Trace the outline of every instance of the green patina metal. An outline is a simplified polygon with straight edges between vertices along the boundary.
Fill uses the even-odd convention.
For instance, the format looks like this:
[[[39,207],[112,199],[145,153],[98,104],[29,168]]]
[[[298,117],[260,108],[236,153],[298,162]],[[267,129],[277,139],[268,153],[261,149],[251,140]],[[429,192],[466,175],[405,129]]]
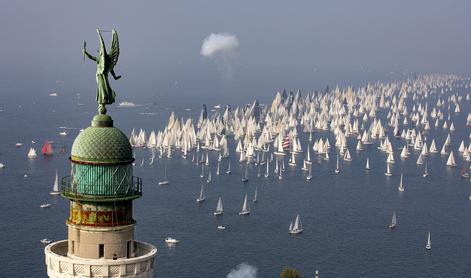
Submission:
[[[89,127],[79,134],[72,145],[71,158],[72,162],[83,163],[107,164],[126,163],[132,163],[133,157],[132,148],[126,135],[117,128],[113,127],[113,120],[107,115],[99,115],[95,117],[91,127]]]
[[[76,164],[72,164],[72,182],[76,187],[77,193],[87,195],[112,196],[121,195],[125,195],[132,192],[133,189],[132,184],[132,165],[96,165]]]

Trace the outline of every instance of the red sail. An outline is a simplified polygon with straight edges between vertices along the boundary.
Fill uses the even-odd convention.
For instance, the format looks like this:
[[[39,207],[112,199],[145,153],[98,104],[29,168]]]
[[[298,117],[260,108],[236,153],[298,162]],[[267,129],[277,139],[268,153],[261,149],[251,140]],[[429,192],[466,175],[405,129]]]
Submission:
[[[43,153],[41,154],[48,155],[52,155],[53,153],[52,147],[50,143],[46,141],[42,148],[41,152]]]
[[[284,139],[282,146],[284,150],[288,150],[290,147],[290,141],[288,136],[287,135]]]

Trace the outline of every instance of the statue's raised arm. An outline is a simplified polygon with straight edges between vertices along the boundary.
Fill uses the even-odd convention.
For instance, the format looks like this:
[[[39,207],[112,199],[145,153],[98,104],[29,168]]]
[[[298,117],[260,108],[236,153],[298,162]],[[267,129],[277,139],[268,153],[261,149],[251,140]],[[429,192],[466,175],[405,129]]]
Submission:
[[[111,53],[107,54],[106,47],[103,38],[99,29],[96,29],[99,37],[99,54],[96,58],[88,53],[85,48],[86,44],[84,43],[83,53],[87,57],[92,60],[96,62],[97,68],[96,74],[97,88],[96,99],[99,105],[99,110],[100,114],[106,113],[105,105],[114,103],[116,95],[113,89],[109,86],[108,73],[111,73],[115,80],[121,78],[121,76],[116,76],[114,69],[119,57],[119,42],[117,33],[113,28],[112,33],[112,38],[110,52]]]

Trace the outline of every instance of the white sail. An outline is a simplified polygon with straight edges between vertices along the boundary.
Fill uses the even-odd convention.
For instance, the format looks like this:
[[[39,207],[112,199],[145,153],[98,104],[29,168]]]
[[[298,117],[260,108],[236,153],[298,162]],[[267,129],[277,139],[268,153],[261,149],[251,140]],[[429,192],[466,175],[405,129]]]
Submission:
[[[385,173],[386,176],[392,176],[391,169],[390,168],[390,164],[387,163],[387,171]]]
[[[453,151],[450,151],[450,154],[446,163],[447,166],[454,167],[456,166],[456,163],[453,155]]]
[[[347,161],[352,161],[352,159],[349,151],[347,147],[344,157],[344,160]]]
[[[340,173],[339,162],[339,156],[337,153],[336,168],[334,171],[336,174]]]
[[[393,212],[393,214],[391,222],[389,226],[390,229],[391,227],[391,229],[396,227],[397,221],[395,212]]]
[[[207,183],[211,183],[212,179],[211,171],[209,171],[207,181]]]
[[[422,165],[423,164],[423,160],[422,153],[420,153],[416,162],[417,165]]]
[[[270,176],[269,172],[269,168],[270,162],[267,156],[266,168],[266,172],[264,176],[266,178]]]
[[[404,191],[403,180],[403,174],[401,173],[400,183],[398,189],[401,193],[402,192]]]
[[[253,201],[255,204],[258,200],[257,198],[258,196],[258,187],[255,188],[255,189]]]
[[[429,175],[428,171],[428,167],[427,162],[425,164],[423,176],[424,178],[428,176]]]
[[[301,231],[303,231],[301,222],[299,214],[298,213],[295,219],[294,224],[295,225],[290,225],[289,233],[292,234],[298,234],[303,232]]]
[[[29,149],[28,156],[28,158],[36,158],[37,156],[36,150],[32,147]]]
[[[216,209],[214,213],[214,215],[222,215],[223,213],[223,206],[222,199],[223,198],[219,197]]]
[[[56,195],[60,194],[59,189],[59,182],[58,173],[56,169],[56,173],[54,182],[52,192],[51,190],[50,195]]]
[[[306,178],[306,180],[311,180],[312,178],[312,164],[309,164],[309,170],[308,174]]]
[[[431,250],[431,234],[432,233],[428,232],[427,243],[425,248],[428,250]]]
[[[367,158],[365,169],[368,170],[370,170],[371,169],[370,164],[369,158]]]
[[[204,187],[204,183],[202,183],[200,192],[199,196],[196,200],[197,202],[201,202],[205,201]]]
[[[239,215],[248,215],[250,212],[247,200],[247,195],[246,193],[244,200],[242,208],[240,212],[239,211]]]

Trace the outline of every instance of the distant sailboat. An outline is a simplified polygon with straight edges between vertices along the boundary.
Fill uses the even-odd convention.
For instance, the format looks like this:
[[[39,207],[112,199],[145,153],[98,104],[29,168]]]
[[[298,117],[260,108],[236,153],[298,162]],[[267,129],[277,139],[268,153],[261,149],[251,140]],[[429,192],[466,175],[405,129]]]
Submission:
[[[390,164],[387,163],[387,170],[384,174],[387,176],[392,176],[392,174],[390,168]]]
[[[312,178],[312,164],[309,164],[309,171],[307,177],[306,175],[306,180],[310,181]]]
[[[35,149],[32,147],[29,149],[28,156],[27,154],[28,158],[32,159],[37,158],[37,154]]]
[[[205,199],[204,190],[204,183],[202,183],[200,192],[199,197],[195,200],[199,203],[204,202],[206,198]]]
[[[220,175],[220,160],[218,160],[217,166],[216,175]]]
[[[398,189],[401,193],[402,192],[404,191],[403,180],[403,174],[401,173],[400,183]]]
[[[425,247],[427,250],[431,250],[432,249],[431,242],[431,234],[432,233],[428,232],[427,243]]]
[[[211,172],[209,169],[208,174],[207,181],[206,181],[208,184],[212,182],[212,177]]]
[[[47,141],[46,141],[41,150],[41,151],[43,155],[47,155],[48,156],[53,154],[53,152],[51,144]]]
[[[451,167],[455,167],[456,165],[455,159],[454,158],[453,153],[454,152],[450,151],[450,154],[446,163],[447,166]]]
[[[269,171],[269,167],[270,163],[267,157],[266,170],[266,172],[264,176],[266,178],[268,178],[270,176]]]
[[[299,213],[296,217],[296,218],[293,226],[293,222],[290,223],[289,232],[291,234],[299,234],[303,232],[302,225],[301,223]]]
[[[344,160],[347,161],[352,161],[352,159],[349,151],[347,147],[344,157]]]
[[[339,174],[340,173],[339,164],[339,155],[337,154],[336,169],[334,170],[335,174]]]
[[[169,181],[167,179],[167,165],[165,165],[164,170],[164,179],[158,182],[158,185],[168,185],[169,183]]]
[[[217,207],[214,213],[213,213],[215,216],[220,215],[224,214],[223,213],[223,206],[222,199],[220,196],[217,204]]]
[[[422,176],[425,178],[429,175],[428,170],[428,166],[427,162],[425,163],[424,172]]]
[[[228,167],[226,173],[227,174],[231,174],[231,161],[229,161]]]
[[[369,158],[367,158],[365,169],[368,170],[372,169],[371,168],[370,165]]]
[[[242,182],[245,183],[249,181],[248,172],[248,164],[246,164],[244,175],[241,179]]]
[[[389,228],[392,229],[394,229],[396,227],[397,223],[396,215],[394,211],[393,213],[391,223],[389,224]]]
[[[60,194],[59,187],[59,183],[58,172],[56,171],[55,179],[54,181],[53,190],[48,194],[52,195],[56,195]]]
[[[253,201],[254,203],[258,202],[258,198],[257,200],[258,194],[258,187],[255,188],[255,189]]]
[[[246,193],[244,200],[242,208],[240,212],[239,211],[239,215],[246,215],[250,214],[250,212],[247,200],[247,195]]]

